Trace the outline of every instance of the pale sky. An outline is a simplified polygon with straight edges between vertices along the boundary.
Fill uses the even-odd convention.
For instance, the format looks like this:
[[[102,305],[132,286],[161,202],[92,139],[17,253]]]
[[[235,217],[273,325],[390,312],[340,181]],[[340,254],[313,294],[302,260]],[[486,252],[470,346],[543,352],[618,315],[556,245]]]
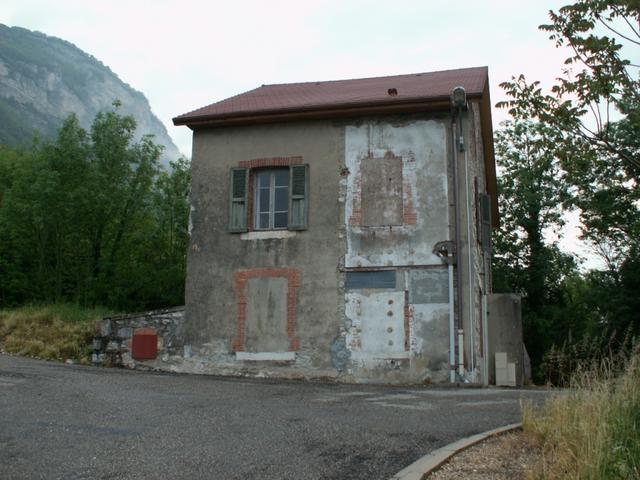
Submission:
[[[547,21],[547,11],[563,5],[568,1],[463,0],[456,2],[426,0],[381,2],[370,0],[223,1],[127,0],[1,0],[0,5],[0,23],[27,28],[65,39],[109,66],[121,79],[146,95],[154,112],[164,123],[179,149],[189,157],[191,153],[191,133],[187,127],[173,127],[171,117],[265,84],[353,78],[411,73],[485,65],[489,67],[493,103],[503,98],[499,83],[521,72],[531,79],[550,81],[558,74],[564,57],[536,26]],[[505,118],[505,112],[493,110],[496,123]]]
[[[146,95],[154,112],[164,124],[179,149],[187,156],[191,156],[191,131],[186,127],[173,127],[172,117],[264,84],[341,79],[423,72],[485,65],[489,67],[492,103],[505,98],[497,84],[521,73],[548,86],[560,73],[566,53],[557,50],[538,25],[548,21],[547,12],[570,2],[566,0],[462,0],[455,2],[416,0],[383,2],[371,0],[272,0],[266,1],[140,0],[1,0],[0,5],[0,23],[35,30],[70,41],[111,68],[121,79]],[[576,240],[577,232],[573,221],[562,243],[566,249],[584,255],[587,251]],[[506,111],[493,109],[494,126],[507,117]]]

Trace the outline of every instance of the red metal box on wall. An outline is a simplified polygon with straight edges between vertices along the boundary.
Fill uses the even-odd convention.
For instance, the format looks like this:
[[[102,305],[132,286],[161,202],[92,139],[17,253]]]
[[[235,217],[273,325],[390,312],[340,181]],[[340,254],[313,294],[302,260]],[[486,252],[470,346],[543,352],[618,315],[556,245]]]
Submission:
[[[157,346],[158,340],[156,330],[152,328],[139,328],[134,331],[132,339],[131,350],[132,358],[136,360],[149,360],[157,358]]]

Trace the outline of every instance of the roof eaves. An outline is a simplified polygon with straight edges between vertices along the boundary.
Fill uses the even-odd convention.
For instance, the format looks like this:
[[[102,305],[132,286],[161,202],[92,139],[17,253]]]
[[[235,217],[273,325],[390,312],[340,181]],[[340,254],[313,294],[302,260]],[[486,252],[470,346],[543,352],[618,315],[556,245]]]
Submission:
[[[350,102],[316,105],[301,107],[289,107],[264,110],[233,112],[217,114],[192,115],[188,113],[172,118],[174,125],[179,126],[184,125],[188,126],[197,125],[202,126],[211,121],[219,125],[224,124],[226,119],[235,123],[244,118],[265,118],[276,116],[280,119],[286,119],[297,114],[304,114],[308,115],[332,112],[338,114],[342,111],[355,115],[360,111],[365,111],[377,108],[402,112],[404,106],[414,107],[410,110],[414,111],[416,105],[442,105],[449,102],[449,96],[420,97],[413,97],[391,102],[387,101],[367,102]],[[469,92],[467,98],[482,98],[482,92]]]

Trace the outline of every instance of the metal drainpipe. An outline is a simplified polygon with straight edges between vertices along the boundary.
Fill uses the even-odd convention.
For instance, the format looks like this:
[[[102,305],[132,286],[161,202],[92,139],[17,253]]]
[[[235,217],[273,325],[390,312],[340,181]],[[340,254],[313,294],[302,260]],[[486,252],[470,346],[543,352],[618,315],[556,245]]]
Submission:
[[[486,290],[487,283],[485,279],[485,288],[483,289],[482,302],[482,315],[483,337],[483,383],[485,386],[489,385],[489,354],[488,343],[487,312],[488,308],[487,303],[487,288]],[[486,279],[486,261],[485,263],[485,277]]]
[[[468,259],[469,301],[470,331],[470,368],[472,380],[475,379],[475,314],[473,278],[473,267],[471,237],[471,220],[470,197],[470,191],[468,165],[466,151],[463,151],[463,157],[465,172],[465,202],[467,226]]]
[[[452,253],[449,257],[448,270],[449,305],[449,322],[450,362],[450,382],[455,384],[456,378],[456,372],[455,367],[456,363],[455,354],[455,319],[454,296],[453,264],[454,257]]]
[[[462,318],[462,295],[461,291],[462,279],[462,274],[460,266],[461,243],[460,230],[459,191],[458,158],[458,145],[456,131],[460,123],[461,111],[452,107],[452,127],[451,134],[452,138],[453,160],[454,192],[455,233],[456,255],[456,280],[457,284],[456,293],[456,302],[458,306],[458,319],[457,326],[460,331],[463,325]],[[463,355],[464,345],[458,342],[459,360],[458,368],[461,376],[464,371]]]

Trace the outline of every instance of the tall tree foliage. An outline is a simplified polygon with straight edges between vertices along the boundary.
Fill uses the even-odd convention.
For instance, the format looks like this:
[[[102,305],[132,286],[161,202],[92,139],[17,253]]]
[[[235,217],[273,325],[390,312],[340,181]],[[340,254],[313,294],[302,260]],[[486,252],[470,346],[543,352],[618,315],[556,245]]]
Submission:
[[[568,194],[567,186],[562,177],[555,149],[557,143],[556,132],[543,124],[535,122],[524,116],[504,123],[496,136],[496,156],[500,171],[499,184],[501,211],[501,226],[495,236],[494,281],[496,291],[515,291],[523,294],[523,318],[525,342],[535,365],[539,363],[545,350],[551,346],[554,338],[550,333],[562,334],[557,321],[564,302],[562,287],[568,277],[575,275],[575,263],[571,257],[561,252],[556,243],[549,240],[551,233],[563,226],[562,205]]]
[[[72,301],[87,305],[103,304],[114,308],[135,309],[179,304],[183,301],[184,269],[188,207],[186,198],[189,181],[188,164],[183,159],[173,164],[171,172],[162,172],[157,163],[161,150],[149,136],[134,144],[135,121],[130,117],[120,115],[115,111],[97,114],[90,132],[83,131],[74,115],[67,119],[53,142],[35,143],[31,150],[14,151],[7,148],[0,149],[0,171],[6,175],[0,185],[0,301],[5,305],[27,302]]]
[[[554,139],[545,146],[557,160],[563,183],[568,186],[562,202],[565,208],[577,208],[581,216],[583,238],[589,241],[606,262],[606,270],[589,272],[581,278],[573,277],[570,288],[563,291],[562,298],[584,313],[584,319],[572,317],[578,331],[586,332],[596,329],[609,333],[637,328],[640,324],[640,274],[637,268],[640,264],[640,98],[638,66],[626,57],[627,52],[640,46],[640,9],[634,0],[581,0],[549,13],[550,22],[539,27],[548,33],[556,47],[567,47],[570,53],[565,62],[566,66],[549,93],[544,93],[538,81],[529,82],[521,75],[501,84],[511,99],[498,105],[507,107],[516,121],[524,118],[536,123]],[[554,340],[564,342],[572,329],[565,328],[565,333]],[[567,317],[558,319],[567,324]],[[510,198],[507,203],[518,199]]]

